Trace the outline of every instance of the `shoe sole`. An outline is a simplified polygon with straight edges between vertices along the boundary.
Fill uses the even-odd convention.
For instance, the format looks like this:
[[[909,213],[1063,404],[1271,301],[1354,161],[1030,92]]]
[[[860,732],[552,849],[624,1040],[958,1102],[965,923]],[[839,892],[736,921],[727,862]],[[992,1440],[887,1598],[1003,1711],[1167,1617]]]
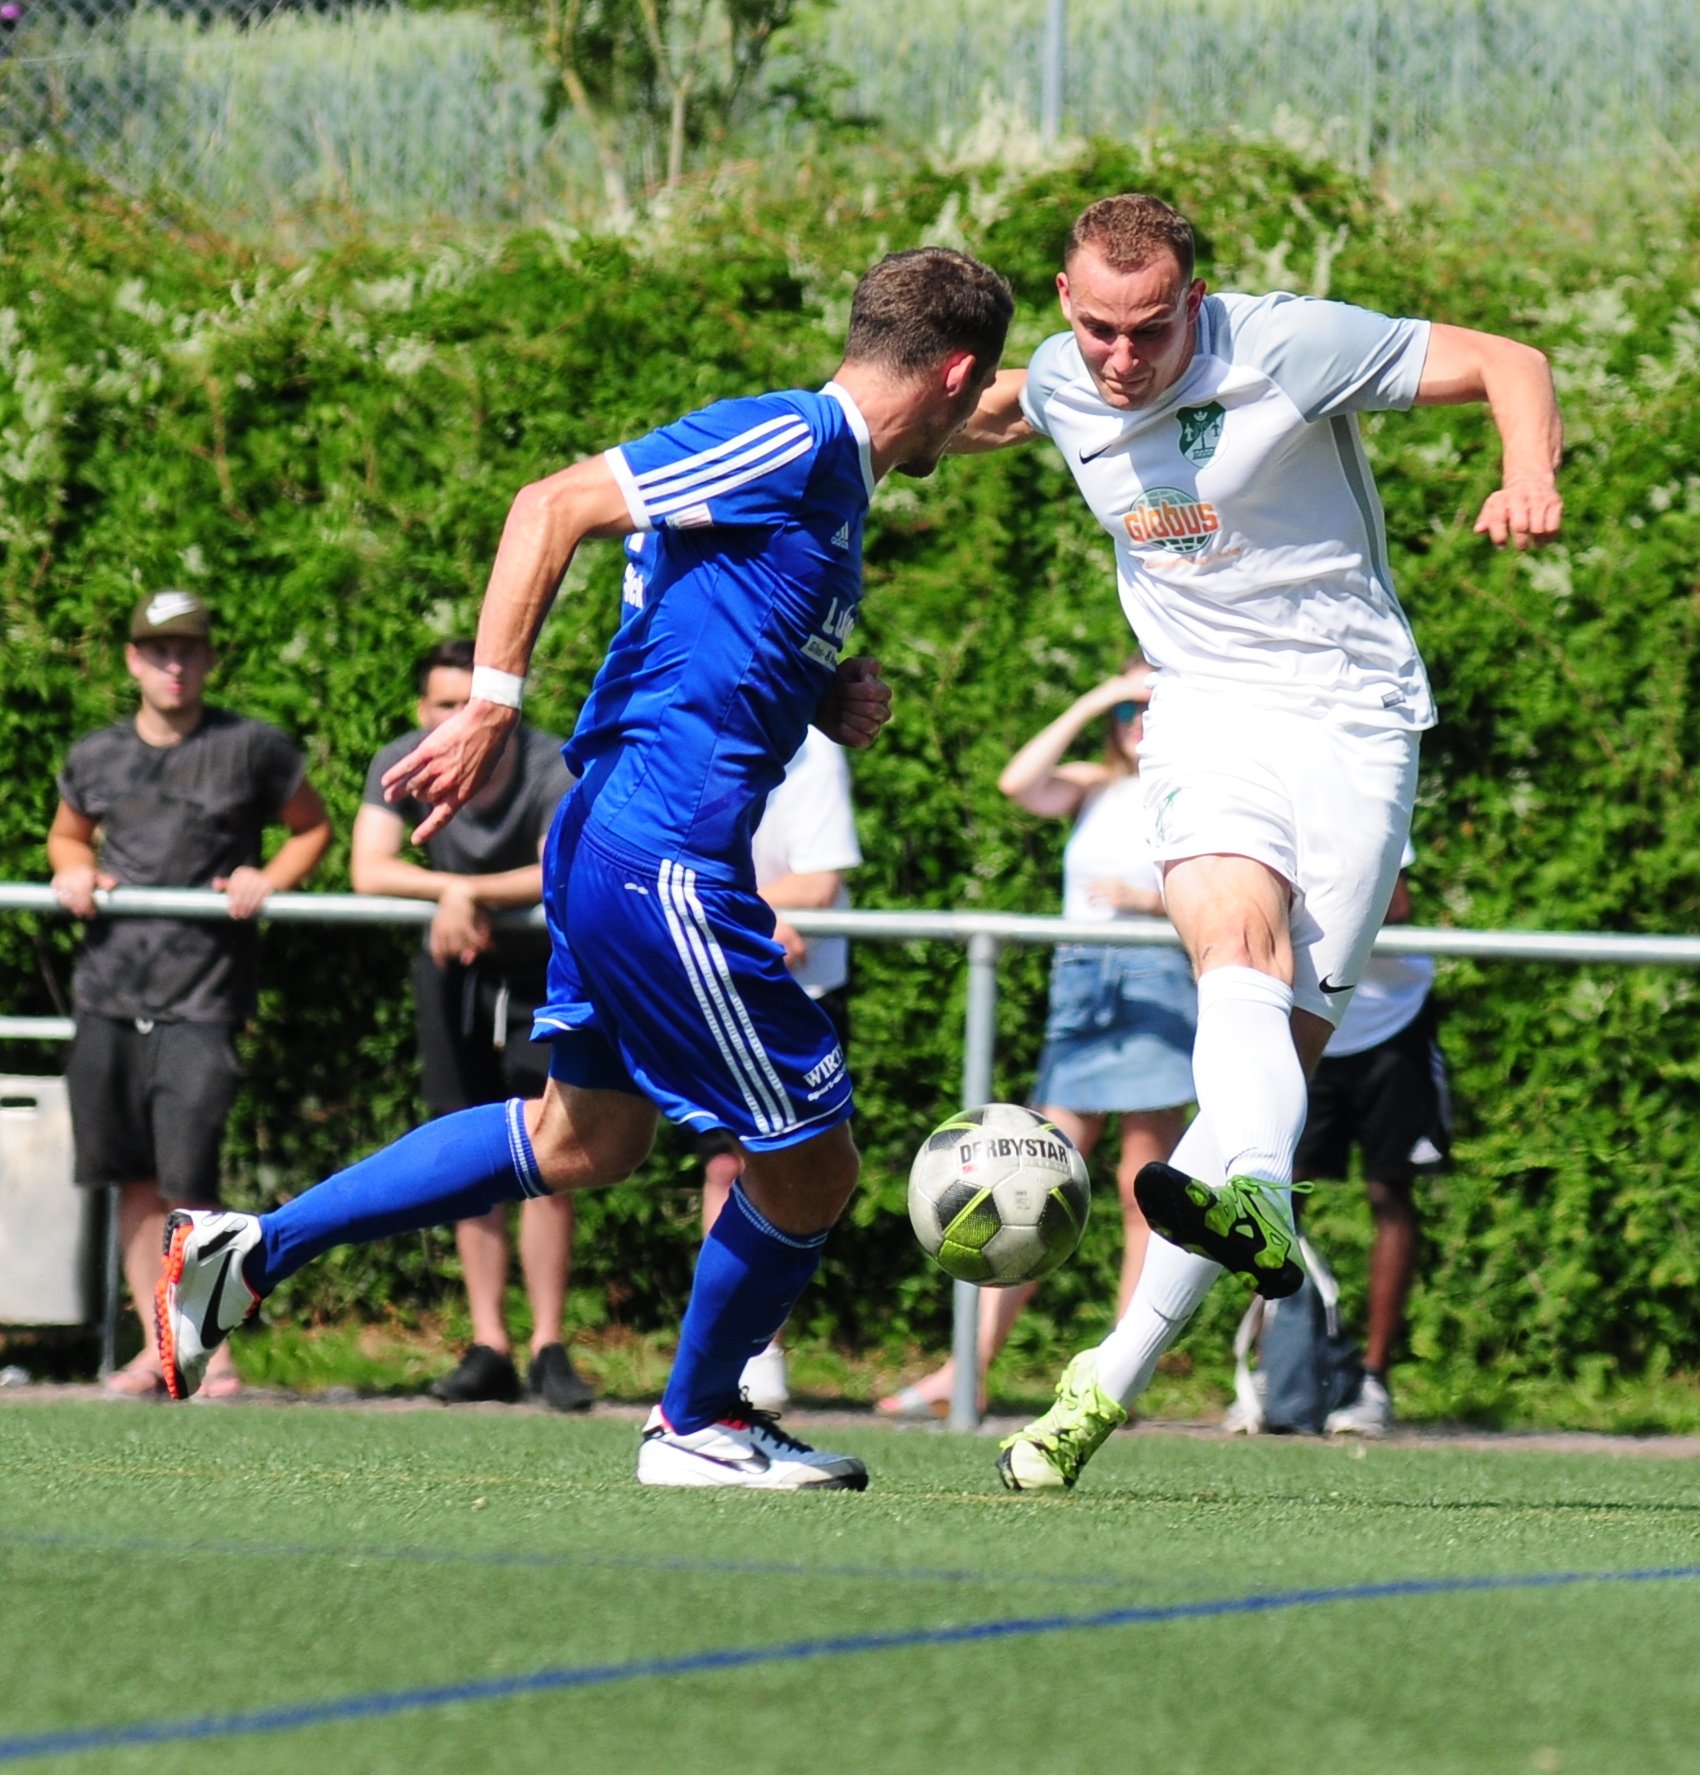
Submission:
[[[530,1396],[531,1402],[551,1411],[562,1414],[580,1414],[589,1412],[595,1402],[595,1394],[590,1394],[582,1398],[574,1398],[569,1401],[551,1399],[545,1396],[535,1394]]]
[[[532,1388],[528,1386],[526,1397],[531,1404],[562,1414],[588,1412],[596,1401],[595,1391],[588,1385],[581,1382],[579,1389],[570,1389],[552,1396],[547,1388]]]
[[[648,1470],[640,1457],[637,1473],[638,1483],[658,1487],[710,1489],[734,1488],[779,1491],[808,1491],[839,1490],[861,1492],[868,1488],[868,1476],[865,1470],[816,1478],[791,1478],[773,1475],[772,1470],[761,1474],[700,1463],[661,1466],[659,1462],[650,1462]]]
[[[193,1229],[191,1224],[172,1226],[168,1220],[162,1274],[156,1286],[154,1306],[156,1337],[166,1389],[171,1400],[180,1402],[188,1399],[192,1392],[178,1363],[176,1342],[173,1327],[172,1294],[182,1277],[186,1243]]]
[[[1289,1255],[1274,1266],[1267,1263],[1270,1253],[1264,1234],[1244,1232],[1238,1223],[1225,1234],[1209,1226],[1206,1216],[1219,1204],[1216,1191],[1170,1167],[1152,1164],[1140,1171],[1135,1184],[1136,1199],[1149,1224],[1166,1240],[1195,1255],[1203,1256],[1252,1281],[1256,1292],[1268,1299],[1287,1298],[1303,1286],[1305,1271]]]

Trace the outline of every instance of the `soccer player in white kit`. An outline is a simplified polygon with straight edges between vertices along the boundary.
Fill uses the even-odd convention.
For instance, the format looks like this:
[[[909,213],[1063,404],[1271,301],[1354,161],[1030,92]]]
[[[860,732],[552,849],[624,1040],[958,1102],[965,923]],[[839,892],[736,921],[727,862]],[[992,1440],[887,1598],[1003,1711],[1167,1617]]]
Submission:
[[[1000,1474],[1015,1491],[1072,1486],[1225,1266],[1274,1298],[1301,1285],[1290,1199],[1294,1151],[1306,1118],[1306,1079],[1348,1003],[1387,906],[1409,828],[1420,732],[1435,721],[1427,678],[1389,576],[1383,517],[1353,416],[1361,411],[1486,400],[1503,444],[1502,479],[1474,526],[1498,545],[1534,546],[1558,530],[1561,421],[1545,357],[1510,338],[1291,295],[1210,295],[1195,274],[1191,224],[1156,197],[1124,194],[1090,205],[1071,230],[1057,284],[1067,330],[1042,342],[1026,370],[1001,373],[954,448],[987,451],[1043,434],[1061,449],[1091,510],[1115,540],[1121,603],[1157,676],[1140,757],[1165,871],[1166,906],[1199,975],[1194,1075],[1200,1112],[1168,1165],[1146,1166],[1136,1192],[1156,1236],[1128,1311],[1103,1343],[1068,1364],[1051,1410],[1001,1445]]]

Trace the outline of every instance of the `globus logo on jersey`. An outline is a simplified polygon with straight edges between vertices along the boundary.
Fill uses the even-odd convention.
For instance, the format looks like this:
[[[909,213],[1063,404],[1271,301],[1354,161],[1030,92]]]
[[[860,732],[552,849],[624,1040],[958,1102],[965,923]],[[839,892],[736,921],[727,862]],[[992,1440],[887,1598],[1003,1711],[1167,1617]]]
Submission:
[[[1142,494],[1125,515],[1123,521],[1132,542],[1139,547],[1154,547],[1185,554],[1201,552],[1220,528],[1220,519],[1212,503],[1201,502],[1181,488],[1156,487]]]

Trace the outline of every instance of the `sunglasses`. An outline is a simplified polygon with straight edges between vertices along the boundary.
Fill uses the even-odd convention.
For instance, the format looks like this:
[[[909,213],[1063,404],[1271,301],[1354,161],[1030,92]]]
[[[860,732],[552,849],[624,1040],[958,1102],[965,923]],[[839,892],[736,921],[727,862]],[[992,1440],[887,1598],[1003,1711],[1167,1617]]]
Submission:
[[[1115,721],[1124,725],[1130,725],[1146,713],[1146,703],[1139,701],[1122,701],[1113,706],[1112,714]]]

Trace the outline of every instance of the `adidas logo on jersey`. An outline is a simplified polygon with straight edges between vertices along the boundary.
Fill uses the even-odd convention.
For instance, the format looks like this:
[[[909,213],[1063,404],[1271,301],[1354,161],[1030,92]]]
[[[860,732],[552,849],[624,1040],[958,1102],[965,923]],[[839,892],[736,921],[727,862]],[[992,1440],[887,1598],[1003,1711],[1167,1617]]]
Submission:
[[[831,546],[843,550],[848,550],[850,546],[850,536],[848,523],[846,521],[831,538]]]

